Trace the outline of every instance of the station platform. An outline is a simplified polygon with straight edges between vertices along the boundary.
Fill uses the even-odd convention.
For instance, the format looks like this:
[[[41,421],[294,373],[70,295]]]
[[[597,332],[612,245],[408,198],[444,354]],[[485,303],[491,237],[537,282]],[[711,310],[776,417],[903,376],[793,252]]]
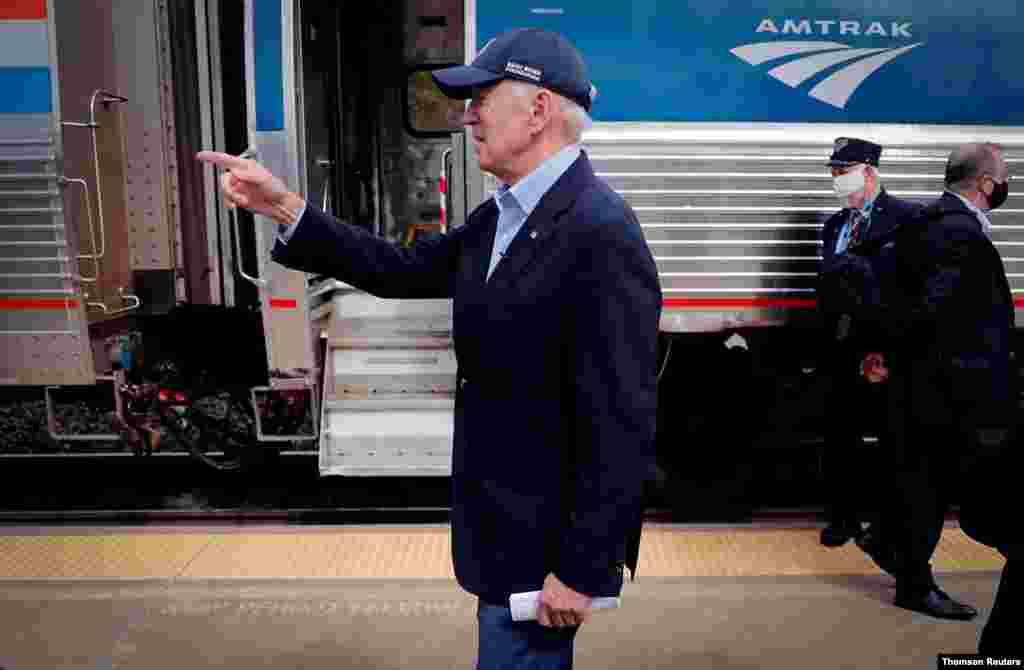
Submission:
[[[476,647],[475,600],[454,583],[446,524],[407,526],[142,526],[136,527],[0,526],[0,668],[7,670],[200,669],[472,668]],[[771,524],[704,526],[650,524],[645,528],[637,579],[625,585],[621,610],[596,613],[578,635],[576,668],[670,668],[734,670],[752,668],[935,668],[937,653],[973,653],[1004,561],[998,553],[972,541],[952,522],[945,529],[932,565],[945,591],[980,608],[982,615],[970,623],[942,621],[893,607],[893,580],[879,571],[852,543],[834,550],[819,546],[817,525]]]

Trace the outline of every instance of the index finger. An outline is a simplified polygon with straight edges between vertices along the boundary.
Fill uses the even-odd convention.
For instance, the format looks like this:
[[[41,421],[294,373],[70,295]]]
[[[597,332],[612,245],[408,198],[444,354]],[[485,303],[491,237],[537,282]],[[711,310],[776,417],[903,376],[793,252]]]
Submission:
[[[196,159],[203,162],[210,163],[222,168],[229,169],[244,169],[249,163],[248,159],[221,152],[207,151],[201,151],[196,154]]]

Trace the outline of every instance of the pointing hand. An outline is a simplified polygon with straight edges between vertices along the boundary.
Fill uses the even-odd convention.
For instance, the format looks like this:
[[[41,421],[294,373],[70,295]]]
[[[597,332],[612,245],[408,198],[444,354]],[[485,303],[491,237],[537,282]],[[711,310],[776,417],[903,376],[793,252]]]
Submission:
[[[225,170],[220,180],[225,203],[228,208],[240,207],[273,219],[278,223],[290,224],[305,204],[302,199],[289,191],[284,183],[256,161],[220,152],[202,151],[195,156],[200,161],[218,166]]]

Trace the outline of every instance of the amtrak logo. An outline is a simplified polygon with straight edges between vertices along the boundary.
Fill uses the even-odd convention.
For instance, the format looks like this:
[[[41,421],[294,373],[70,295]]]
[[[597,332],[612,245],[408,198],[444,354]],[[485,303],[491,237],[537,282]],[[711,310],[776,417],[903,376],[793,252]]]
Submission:
[[[768,75],[793,88],[797,88],[818,74],[843,63],[849,63],[821,80],[808,91],[808,96],[843,110],[850,98],[865,80],[886,64],[923,44],[916,42],[906,46],[885,48],[854,48],[844,43],[832,41],[768,41],[737,46],[729,52],[753,66],[776,61],[781,63],[767,71]],[[865,27],[857,21],[796,21],[786,18],[781,29],[770,19],[763,19],[755,32],[762,33],[812,35],[817,32],[823,35],[837,34],[844,35],[912,38],[910,23],[893,23],[889,27],[876,22]]]

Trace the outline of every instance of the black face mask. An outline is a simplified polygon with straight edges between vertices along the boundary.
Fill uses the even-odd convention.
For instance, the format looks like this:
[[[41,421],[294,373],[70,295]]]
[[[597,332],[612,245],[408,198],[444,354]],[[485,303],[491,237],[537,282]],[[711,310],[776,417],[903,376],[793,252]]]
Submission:
[[[1002,205],[1007,199],[1008,193],[1009,180],[1008,179],[1002,182],[994,182],[993,190],[991,195],[987,196],[989,203],[989,208],[992,210],[996,209]]]

